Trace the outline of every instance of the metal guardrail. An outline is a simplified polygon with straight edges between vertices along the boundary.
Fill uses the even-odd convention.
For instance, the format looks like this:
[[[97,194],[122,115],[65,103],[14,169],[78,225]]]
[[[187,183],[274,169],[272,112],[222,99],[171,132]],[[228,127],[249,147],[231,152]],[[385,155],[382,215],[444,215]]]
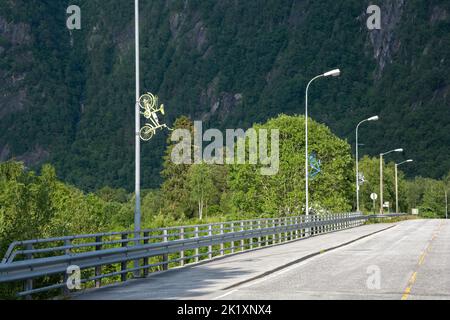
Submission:
[[[385,218],[399,215],[368,216],[357,213],[346,213],[344,214],[320,215],[237,221],[200,225],[173,227],[145,230],[137,234],[133,232],[125,232],[105,233],[15,242],[10,245],[0,265],[0,283],[20,281],[25,281],[24,290],[17,295],[30,297],[34,294],[56,289],[63,289],[63,293],[69,293],[66,282],[68,277],[67,271],[69,266],[76,266],[83,271],[82,284],[100,286],[104,278],[112,278],[117,281],[127,281],[130,274],[144,278],[151,273],[202,261],[247,250],[280,244],[321,234],[360,226],[371,218]],[[54,281],[50,286],[48,279],[41,288],[34,288],[36,279],[49,278]],[[132,262],[138,261],[137,268]]]

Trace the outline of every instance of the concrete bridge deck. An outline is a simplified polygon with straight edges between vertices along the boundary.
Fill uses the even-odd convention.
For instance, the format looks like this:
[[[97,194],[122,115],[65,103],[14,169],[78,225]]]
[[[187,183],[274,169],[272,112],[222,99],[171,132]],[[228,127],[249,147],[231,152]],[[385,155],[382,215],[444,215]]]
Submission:
[[[450,222],[445,220],[416,220],[392,224],[375,224],[323,235],[282,245],[242,253],[199,264],[151,275],[147,278],[78,293],[72,298],[82,300],[161,300],[165,299],[208,300],[220,299],[233,300],[247,299],[252,300],[278,299],[285,300],[312,299],[450,299]]]

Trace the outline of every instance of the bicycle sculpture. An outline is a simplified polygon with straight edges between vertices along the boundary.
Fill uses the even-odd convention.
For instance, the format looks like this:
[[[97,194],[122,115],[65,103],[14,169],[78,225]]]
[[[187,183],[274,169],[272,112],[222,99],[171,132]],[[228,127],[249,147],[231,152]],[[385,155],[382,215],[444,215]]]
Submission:
[[[151,93],[148,93],[141,96],[139,100],[139,104],[142,110],[141,113],[148,121],[140,131],[140,138],[144,141],[148,141],[152,139],[158,129],[164,129],[173,130],[165,124],[160,124],[158,116],[158,112],[165,116],[165,109],[163,103],[158,107],[159,102],[159,98]]]
[[[312,171],[310,174],[310,178],[313,179],[318,175],[321,173],[321,161],[316,158],[316,154],[314,153],[309,156],[309,161]]]

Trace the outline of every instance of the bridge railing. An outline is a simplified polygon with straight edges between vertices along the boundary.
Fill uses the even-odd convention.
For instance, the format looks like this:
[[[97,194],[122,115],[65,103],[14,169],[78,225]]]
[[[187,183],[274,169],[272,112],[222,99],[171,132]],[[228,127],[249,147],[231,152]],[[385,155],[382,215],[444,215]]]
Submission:
[[[24,289],[18,295],[30,298],[31,295],[52,290],[62,289],[64,294],[68,294],[68,267],[77,267],[81,272],[80,283],[87,287],[100,287],[105,279],[107,284],[119,281],[125,281],[137,277],[145,277],[152,273],[203,261],[222,256],[297,240],[325,233],[356,227],[365,223],[368,219],[376,217],[391,217],[396,215],[369,216],[358,213],[344,213],[340,214],[304,216],[249,220],[143,230],[139,233],[127,232],[104,233],[13,242],[9,247],[0,265],[0,283],[20,281],[24,282]]]

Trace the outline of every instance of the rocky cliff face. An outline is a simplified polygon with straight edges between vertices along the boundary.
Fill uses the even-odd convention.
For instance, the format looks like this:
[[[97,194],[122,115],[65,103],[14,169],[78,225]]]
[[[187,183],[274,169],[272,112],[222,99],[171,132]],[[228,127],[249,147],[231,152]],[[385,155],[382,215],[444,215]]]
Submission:
[[[378,67],[376,73],[378,79],[381,78],[382,73],[386,66],[392,62],[394,54],[400,49],[401,42],[396,32],[402,17],[405,4],[405,0],[399,0],[393,1],[387,0],[389,1],[384,1],[380,7],[382,15],[381,24],[381,30],[373,30],[368,33],[370,44],[373,49],[373,56],[377,63]]]
[[[4,17],[0,16],[0,57],[8,57],[8,62],[0,67],[0,77],[2,80],[2,85],[0,88],[0,119],[4,117],[5,115],[23,110],[25,99],[26,101],[27,91],[24,82],[27,74],[26,67],[32,60],[32,54],[28,48],[31,44],[30,25],[23,23],[16,23],[10,22]]]

